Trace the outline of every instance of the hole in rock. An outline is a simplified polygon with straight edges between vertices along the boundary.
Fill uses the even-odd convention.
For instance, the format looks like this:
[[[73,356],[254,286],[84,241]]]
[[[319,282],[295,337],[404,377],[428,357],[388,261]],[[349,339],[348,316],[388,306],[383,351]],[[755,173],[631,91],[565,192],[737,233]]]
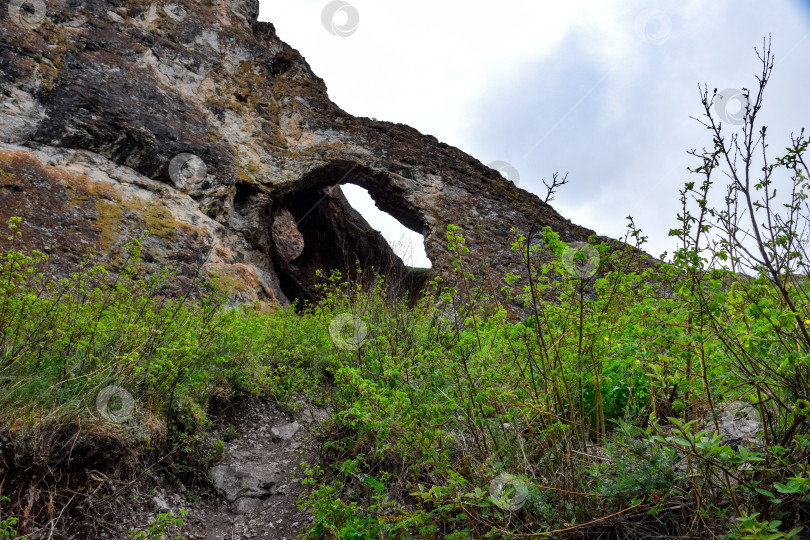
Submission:
[[[372,197],[366,189],[354,184],[342,184],[340,188],[351,205],[375,230],[379,231],[389,244],[394,252],[403,262],[407,267],[418,268],[431,268],[432,264],[426,253],[423,235],[407,228],[391,215],[377,208]]]
[[[338,160],[311,171],[302,177],[292,189],[274,201],[271,210],[271,239],[274,263],[281,290],[289,300],[317,301],[319,287],[330,270],[338,270],[344,278],[351,280],[371,278],[370,269],[386,277],[387,294],[415,299],[426,284],[431,272],[431,264],[425,253],[423,234],[429,232],[420,208],[411,199],[406,188],[392,181],[385,174],[351,162]]]

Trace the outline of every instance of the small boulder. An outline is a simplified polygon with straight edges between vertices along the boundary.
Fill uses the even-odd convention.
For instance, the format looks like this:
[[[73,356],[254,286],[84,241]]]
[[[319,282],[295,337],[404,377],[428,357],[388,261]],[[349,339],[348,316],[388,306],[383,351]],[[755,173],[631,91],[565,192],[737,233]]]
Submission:
[[[153,497],[152,500],[154,507],[157,512],[169,512],[171,509],[165,498],[162,493],[159,493]]]
[[[232,466],[226,465],[220,465],[212,468],[209,472],[209,477],[214,485],[225,497],[229,502],[233,502],[242,497],[266,497],[273,494],[278,473],[275,469],[265,467],[259,464],[241,464]]]
[[[293,422],[291,423],[271,428],[272,435],[275,440],[279,440],[288,441],[292,439],[301,427],[301,425],[297,422]]]
[[[740,401],[736,401],[724,406],[718,420],[719,432],[725,435],[724,440],[724,444],[735,446],[743,445],[747,446],[759,442],[758,434],[763,428],[758,411],[751,405]]]

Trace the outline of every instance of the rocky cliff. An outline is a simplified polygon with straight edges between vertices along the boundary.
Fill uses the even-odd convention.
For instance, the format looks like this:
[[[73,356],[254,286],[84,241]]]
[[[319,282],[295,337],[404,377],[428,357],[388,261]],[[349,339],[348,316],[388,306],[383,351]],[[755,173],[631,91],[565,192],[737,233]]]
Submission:
[[[352,117],[329,100],[326,86],[297,51],[277,38],[272,24],[257,21],[258,0],[168,0],[164,2],[127,0],[17,0],[0,4],[0,184],[0,219],[18,215],[27,220],[23,230],[31,246],[49,252],[54,268],[65,269],[78,262],[90,246],[105,254],[149,230],[144,257],[189,277],[199,270],[229,279],[238,298],[282,303],[311,295],[318,268],[352,268],[355,261],[406,277],[410,275],[381,236],[349,205],[338,186],[349,182],[366,188],[380,208],[423,236],[435,273],[450,274],[445,237],[448,223],[465,228],[474,257],[485,257],[496,281],[511,270],[523,274],[519,254],[512,252],[512,226],[526,232],[541,202],[471,156],[407,126]],[[574,225],[548,207],[540,219],[570,241],[585,239],[594,232]]]

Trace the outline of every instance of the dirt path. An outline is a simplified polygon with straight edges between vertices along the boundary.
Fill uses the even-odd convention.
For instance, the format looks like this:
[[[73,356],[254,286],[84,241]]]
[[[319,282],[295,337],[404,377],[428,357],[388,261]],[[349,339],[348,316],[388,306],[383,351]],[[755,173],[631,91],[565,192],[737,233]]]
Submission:
[[[297,501],[304,488],[300,483],[303,476],[300,465],[302,461],[317,463],[317,451],[307,428],[313,423],[309,414],[295,422],[273,405],[256,401],[248,406],[234,423],[235,431],[233,440],[225,443],[222,457],[207,474],[216,489],[199,495],[177,482],[160,481],[152,491],[138,497],[139,503],[131,507],[129,530],[135,524],[143,528],[159,513],[184,509],[188,512],[183,528],[171,527],[167,538],[178,537],[205,540],[238,539],[296,539],[312,518],[297,507]]]
[[[308,515],[297,507],[297,500],[302,491],[301,480],[303,476],[300,465],[303,460],[313,464],[317,456],[304,425],[294,422],[272,406],[260,403],[254,405],[242,418],[241,424],[236,427],[241,436],[225,444],[222,460],[208,473],[224,498],[190,508],[184,529],[184,538],[213,539],[294,539],[309,522]]]

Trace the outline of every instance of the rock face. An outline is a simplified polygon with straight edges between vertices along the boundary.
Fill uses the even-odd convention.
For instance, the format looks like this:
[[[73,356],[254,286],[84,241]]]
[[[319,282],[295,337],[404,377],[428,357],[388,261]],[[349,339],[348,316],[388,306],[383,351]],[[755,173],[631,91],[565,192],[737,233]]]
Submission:
[[[299,53],[277,37],[272,23],[257,22],[258,0],[134,2],[123,0],[52,0],[27,2],[46,9],[11,21],[4,1],[0,9],[0,218],[22,215],[30,246],[48,251],[57,270],[75,264],[92,245],[106,253],[148,230],[144,258],[192,276],[201,268],[229,280],[238,299],[284,303],[313,295],[317,269],[371,267],[402,277],[411,288],[419,285],[381,236],[348,204],[338,185],[349,182],[366,188],[380,208],[423,236],[434,273],[448,275],[452,272],[446,248],[446,227],[452,223],[464,227],[474,260],[486,259],[495,283],[510,271],[524,274],[519,255],[511,251],[513,226],[525,234],[541,202],[467,154],[407,126],[352,117],[329,100],[326,88]],[[555,229],[565,241],[585,240],[593,231],[574,225],[548,207],[540,222]]]

